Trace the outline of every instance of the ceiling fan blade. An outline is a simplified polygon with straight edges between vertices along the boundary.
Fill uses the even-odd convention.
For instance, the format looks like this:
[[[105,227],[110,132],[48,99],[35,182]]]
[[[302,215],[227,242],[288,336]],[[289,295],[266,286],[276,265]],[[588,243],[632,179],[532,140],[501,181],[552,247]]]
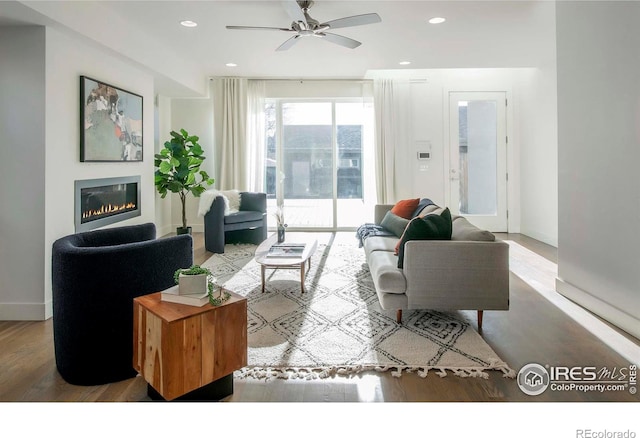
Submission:
[[[284,0],[280,2],[293,22],[303,22],[306,26],[306,18],[302,10],[298,4],[296,0]]]
[[[285,28],[269,27],[249,26],[226,26],[227,29],[240,30],[268,30],[281,31],[294,32],[294,30],[293,29]]]
[[[368,13],[370,14],[365,14],[353,16],[332,20],[322,24],[323,26],[328,25],[332,29],[342,28],[363,25],[376,23],[381,22],[381,17],[376,13]]]
[[[354,49],[361,45],[361,42],[340,35],[329,33],[321,33],[317,35],[319,35],[330,42],[349,48]]]
[[[278,51],[282,51],[287,50],[297,43],[300,38],[301,38],[300,35],[295,35],[287,40],[275,50]]]

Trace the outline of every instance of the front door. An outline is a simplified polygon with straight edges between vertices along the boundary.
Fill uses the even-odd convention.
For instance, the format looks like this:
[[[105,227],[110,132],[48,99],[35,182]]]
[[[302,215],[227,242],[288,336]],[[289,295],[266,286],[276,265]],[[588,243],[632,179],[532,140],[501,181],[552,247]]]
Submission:
[[[449,98],[450,110],[449,188],[451,213],[463,216],[476,226],[493,232],[507,232],[508,228],[507,214],[506,127],[506,92],[450,92]]]

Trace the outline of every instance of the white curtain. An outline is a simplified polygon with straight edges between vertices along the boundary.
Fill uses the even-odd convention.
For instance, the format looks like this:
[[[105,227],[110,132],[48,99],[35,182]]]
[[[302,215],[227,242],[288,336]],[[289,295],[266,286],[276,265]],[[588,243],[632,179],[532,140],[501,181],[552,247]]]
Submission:
[[[214,129],[217,147],[216,160],[218,164],[216,168],[217,175],[216,180],[218,190],[263,191],[265,142],[265,82],[250,80],[243,78],[222,78],[214,80]]]
[[[410,153],[413,149],[409,146],[410,128],[409,116],[410,118],[410,98],[409,81],[398,79],[374,79],[374,102],[376,133],[375,159],[377,199],[377,203],[394,203],[408,190],[405,186],[410,185],[412,181],[403,181],[403,177],[412,173],[406,171],[406,166],[410,165],[409,159]]]
[[[248,150],[246,146],[247,142],[247,79],[241,78],[221,78],[221,85],[221,142],[220,165],[220,178],[216,178],[221,190],[227,190],[236,189],[241,191],[249,190]]]
[[[248,84],[247,95],[248,102],[247,107],[247,131],[248,161],[249,190],[256,192],[264,192],[264,179],[265,161],[264,163],[266,135],[265,128],[265,81],[249,80]]]

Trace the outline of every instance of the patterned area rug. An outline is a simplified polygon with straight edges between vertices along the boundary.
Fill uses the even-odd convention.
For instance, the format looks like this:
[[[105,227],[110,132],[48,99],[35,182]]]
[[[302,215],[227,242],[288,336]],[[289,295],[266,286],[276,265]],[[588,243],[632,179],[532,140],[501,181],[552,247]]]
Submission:
[[[354,244],[320,244],[312,259],[311,267],[306,278],[306,293],[300,291],[300,275],[298,270],[267,270],[266,293],[261,293],[260,266],[253,258],[256,245],[227,245],[224,254],[215,254],[204,263],[226,287],[248,299],[248,366],[235,373],[238,378],[324,378],[339,374],[348,375],[370,370],[382,372],[388,371],[398,377],[404,372],[415,372],[425,378],[431,369],[443,378],[449,371],[459,376],[488,378],[488,370],[498,370],[506,377],[515,377],[515,372],[504,363],[474,329],[461,313],[432,311],[403,311],[403,324],[397,325],[394,311],[384,311],[380,307],[362,249],[358,248],[354,238]]]

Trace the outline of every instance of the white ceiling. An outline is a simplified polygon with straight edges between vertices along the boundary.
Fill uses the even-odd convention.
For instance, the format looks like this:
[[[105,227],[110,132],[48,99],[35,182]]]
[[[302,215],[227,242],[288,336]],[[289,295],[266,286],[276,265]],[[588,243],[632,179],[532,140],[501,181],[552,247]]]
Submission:
[[[145,53],[139,59],[150,60],[153,55],[158,61],[145,63],[151,70],[159,73],[159,66],[189,60],[183,64],[204,78],[211,76],[234,76],[276,78],[363,78],[370,70],[387,69],[534,67],[543,65],[555,57],[555,6],[553,1],[359,1],[316,1],[309,14],[321,22],[343,17],[374,12],[380,15],[382,23],[334,30],[333,32],[361,41],[362,45],[355,49],[348,49],[317,38],[305,38],[288,51],[278,52],[274,49],[292,35],[286,32],[227,30],[224,25],[289,27],[291,19],[279,1],[194,1],[0,2],[0,25],[30,22],[52,25],[71,30],[121,53],[115,42],[127,40],[126,56],[132,58],[137,53]],[[439,25],[428,24],[426,20],[435,16],[445,17],[448,21]],[[186,18],[200,24],[195,28],[185,28],[178,23]],[[412,61],[408,67],[401,67],[398,63],[405,60]],[[228,62],[237,63],[235,68],[225,67]],[[87,20],[77,18],[83,13]]]

